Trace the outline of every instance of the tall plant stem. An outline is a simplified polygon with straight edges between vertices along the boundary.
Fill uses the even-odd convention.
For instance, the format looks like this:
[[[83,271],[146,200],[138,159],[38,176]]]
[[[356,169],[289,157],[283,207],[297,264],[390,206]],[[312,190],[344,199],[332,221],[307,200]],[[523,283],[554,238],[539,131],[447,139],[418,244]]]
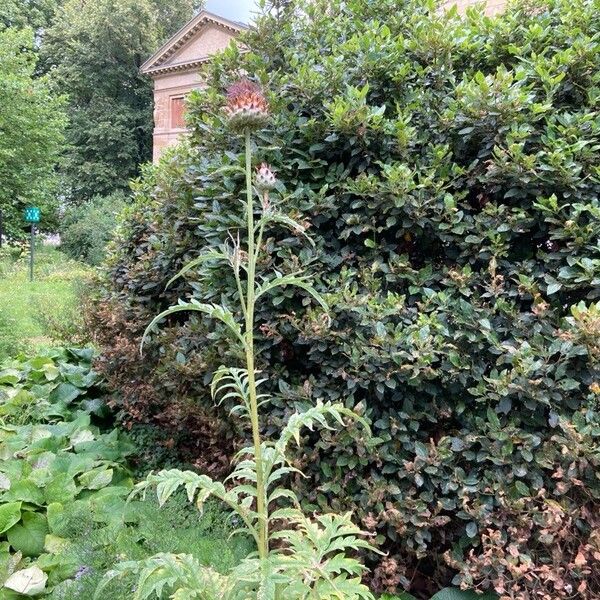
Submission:
[[[255,296],[257,251],[255,251],[255,238],[254,215],[252,180],[252,160],[251,137],[250,131],[246,130],[245,137],[246,176],[247,200],[246,210],[247,214],[248,248],[247,288],[246,297],[245,326],[245,336],[246,364],[248,376],[248,384],[250,404],[250,412],[256,467],[256,478],[259,543],[258,551],[260,558],[266,558],[268,554],[268,539],[265,486],[258,412],[257,392],[255,374],[254,339]]]

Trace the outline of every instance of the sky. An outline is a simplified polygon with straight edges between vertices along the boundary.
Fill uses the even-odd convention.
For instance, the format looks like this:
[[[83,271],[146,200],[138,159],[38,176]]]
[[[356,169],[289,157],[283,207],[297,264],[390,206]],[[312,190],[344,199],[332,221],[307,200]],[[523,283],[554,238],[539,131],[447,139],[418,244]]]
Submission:
[[[214,13],[234,21],[249,22],[256,4],[255,0],[208,0],[206,4],[206,9]]]

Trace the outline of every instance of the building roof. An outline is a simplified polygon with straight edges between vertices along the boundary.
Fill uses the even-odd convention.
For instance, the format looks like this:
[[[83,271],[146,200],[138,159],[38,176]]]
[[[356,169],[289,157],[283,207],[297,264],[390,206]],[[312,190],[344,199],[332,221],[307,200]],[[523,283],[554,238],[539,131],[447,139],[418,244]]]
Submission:
[[[209,55],[178,63],[167,63],[170,57],[201,32],[204,28],[215,25],[234,34],[238,34],[248,29],[247,25],[224,18],[208,11],[203,10],[186,24],[176,33],[139,68],[143,74],[153,75],[168,72],[192,69],[209,60]]]

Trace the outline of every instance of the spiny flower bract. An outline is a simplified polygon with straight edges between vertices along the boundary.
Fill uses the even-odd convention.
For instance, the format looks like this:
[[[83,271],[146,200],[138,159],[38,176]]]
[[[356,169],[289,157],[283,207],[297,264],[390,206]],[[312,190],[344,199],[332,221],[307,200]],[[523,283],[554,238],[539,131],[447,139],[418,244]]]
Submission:
[[[260,86],[257,84],[247,79],[242,79],[229,87],[227,91],[227,101],[225,109],[231,127],[236,130],[254,130],[259,129],[265,125],[269,116],[269,105]]]

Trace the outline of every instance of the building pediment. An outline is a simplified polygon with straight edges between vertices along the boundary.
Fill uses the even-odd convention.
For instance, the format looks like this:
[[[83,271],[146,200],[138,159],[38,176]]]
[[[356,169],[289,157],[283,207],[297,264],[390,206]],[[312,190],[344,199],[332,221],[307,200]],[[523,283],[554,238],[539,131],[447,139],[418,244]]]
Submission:
[[[248,28],[244,24],[234,22],[206,11],[202,11],[173,36],[151,57],[142,65],[141,72],[152,76],[170,72],[192,70],[210,59],[211,55],[226,48],[231,40]]]

